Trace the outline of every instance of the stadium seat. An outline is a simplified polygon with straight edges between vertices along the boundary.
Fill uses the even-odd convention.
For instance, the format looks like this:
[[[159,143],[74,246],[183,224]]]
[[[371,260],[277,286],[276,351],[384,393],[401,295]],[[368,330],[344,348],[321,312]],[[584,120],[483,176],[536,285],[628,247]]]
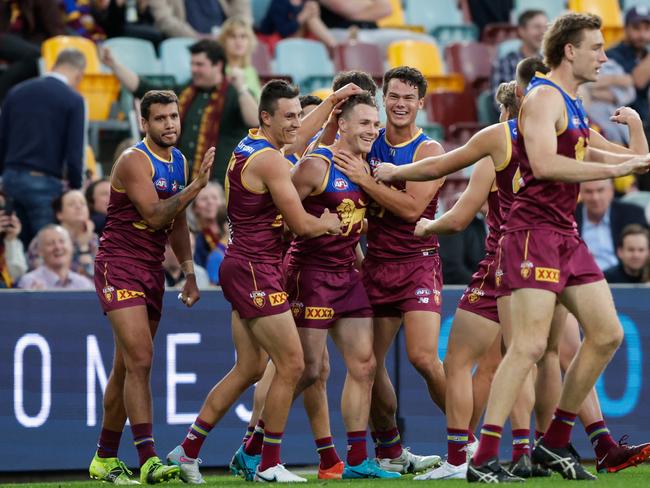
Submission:
[[[478,28],[472,24],[463,24],[461,25],[441,25],[434,28],[431,32],[437,43],[442,47],[455,42],[472,42],[478,40]]]
[[[447,140],[460,145],[464,144],[476,133],[488,125],[477,122],[460,122],[450,125],[447,131]]]
[[[446,70],[437,45],[435,43],[409,40],[392,42],[388,48],[388,63],[390,67],[405,66],[411,66],[420,70],[427,79],[430,92],[442,90],[449,91],[462,91],[464,88],[464,80],[461,74],[446,74]]]
[[[620,7],[619,0],[569,0],[568,5],[569,9],[576,12],[591,13],[600,16],[603,24],[602,31],[605,41],[606,47],[622,39],[624,35],[623,22],[623,17]]]
[[[161,72],[160,63],[156,55],[156,51],[152,42],[141,39],[126,37],[116,37],[105,40],[103,46],[109,48],[117,61],[125,66],[139,75],[160,74]],[[176,63],[180,63],[177,59]]]
[[[436,92],[429,94],[425,100],[425,107],[427,111],[429,121],[441,124],[445,129],[447,138],[449,135],[449,129],[451,125],[463,122],[477,122],[477,117],[475,100],[472,94],[466,91],[461,93],[453,92]]]
[[[461,73],[465,78],[466,83],[470,84],[477,93],[486,88],[491,72],[494,55],[495,51],[494,47],[482,43],[474,42],[469,43],[455,43],[450,45],[445,48],[445,58],[448,69],[453,72]]]
[[[626,194],[621,197],[621,201],[624,202],[637,205],[645,209],[650,203],[650,191],[637,191],[635,192],[631,192]]]
[[[311,92],[311,95],[315,96],[323,100],[333,93],[332,89],[328,87],[324,87],[326,88],[320,88]]]
[[[505,56],[511,52],[516,51],[520,49],[522,43],[520,39],[507,39],[497,44],[497,58],[501,58]]]
[[[481,34],[481,41],[493,45],[497,44],[507,39],[514,39],[518,38],[518,30],[517,26],[509,23],[492,23],[485,26]]]
[[[334,66],[323,43],[313,40],[292,38],[281,40],[276,46],[275,71],[282,73],[291,73],[295,83],[299,85],[302,91],[309,92],[322,87],[330,86],[334,75]]]
[[[407,0],[404,13],[406,22],[412,25],[423,25],[426,32],[430,32],[436,27],[440,25],[460,25],[464,24],[461,11],[458,9],[456,0],[436,0],[435,4],[435,8],[432,8],[432,4],[430,0]]]
[[[382,54],[378,47],[374,44],[355,41],[349,41],[349,42],[337,45],[334,49],[334,63],[337,71],[346,71],[354,69],[364,71],[370,74],[376,81],[382,79],[384,70],[384,64]]]
[[[55,36],[44,41],[41,48],[41,52],[45,63],[45,68],[48,72],[53,66],[57,56],[60,51],[66,48],[75,48],[81,51],[84,55],[86,59],[86,68],[85,73],[101,73],[101,66],[95,43],[82,37],[74,36]]]
[[[633,7],[638,6],[645,6],[650,8],[650,0],[623,0],[622,5],[623,11],[625,12]]]
[[[255,28],[259,28],[261,22],[265,16],[268,10],[272,0],[251,0],[251,9],[253,13],[253,23]]]
[[[545,12],[550,22],[566,10],[566,0],[515,0],[515,5],[513,11],[513,21],[515,22],[520,14],[527,10],[541,10]]]
[[[377,21],[377,25],[381,28],[398,28],[406,26],[405,18],[405,14],[402,5],[401,0],[390,0],[391,9],[391,13],[390,15],[380,19]]]
[[[499,118],[499,114],[495,107],[494,97],[492,92],[489,88],[480,93],[477,99],[478,122],[485,124],[489,124],[497,122]]]
[[[160,45],[160,54],[161,70],[163,74],[173,75],[177,83],[181,84],[189,81],[191,74],[190,65],[191,59],[191,55],[188,49],[196,40],[192,38],[177,37],[175,38],[169,38],[163,41]]]

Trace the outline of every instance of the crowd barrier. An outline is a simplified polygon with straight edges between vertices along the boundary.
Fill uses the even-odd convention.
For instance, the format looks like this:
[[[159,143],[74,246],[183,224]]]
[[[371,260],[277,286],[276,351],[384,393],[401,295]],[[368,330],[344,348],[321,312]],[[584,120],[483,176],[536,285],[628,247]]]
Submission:
[[[108,321],[101,313],[96,295],[89,292],[42,292],[8,291],[0,294],[0,433],[0,457],[12,461],[3,463],[2,471],[21,471],[86,469],[93,454],[101,425],[102,397],[112,359],[113,343]],[[203,291],[201,301],[189,311],[176,300],[176,292],[166,292],[163,316],[155,343],[155,359],[152,375],[155,436],[158,452],[163,455],[180,442],[198,411],[207,392],[231,367],[235,358],[230,335],[230,307],[219,290]],[[650,350],[648,288],[615,288],[614,296],[625,331],[625,341],[597,385],[602,407],[610,429],[615,436],[630,433],[632,442],[650,441],[650,388],[646,377],[650,376],[650,363],[644,362],[644,351]],[[402,339],[386,360],[388,368],[398,389],[404,443],[418,453],[444,453],[446,449],[445,419],[430,400],[424,382],[409,364]],[[252,389],[246,392],[212,432],[201,453],[205,466],[226,466],[241,440],[252,409]],[[317,457],[306,416],[300,399],[292,409],[283,444],[283,461],[289,464],[316,464]],[[330,343],[332,370],[328,389],[333,433],[341,455],[345,454],[345,431],[340,412],[340,394],[345,373],[340,355]],[[444,290],[440,355],[444,356],[454,311],[461,292],[459,288]],[[137,460],[128,426],[123,437],[120,455],[129,465],[135,465]],[[576,446],[587,458],[593,455],[583,430],[577,423],[574,437]],[[509,440],[506,434],[501,455],[509,456]]]

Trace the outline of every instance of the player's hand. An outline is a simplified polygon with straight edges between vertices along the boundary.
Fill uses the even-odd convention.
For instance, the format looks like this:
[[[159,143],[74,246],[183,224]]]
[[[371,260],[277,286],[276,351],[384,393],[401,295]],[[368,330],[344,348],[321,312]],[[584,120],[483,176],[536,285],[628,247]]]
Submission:
[[[0,233],[4,233],[4,240],[7,241],[14,240],[20,233],[22,228],[20,221],[15,214],[7,215],[3,212],[0,215]]]
[[[112,70],[114,70],[117,62],[112,53],[110,49],[106,47],[99,46],[98,51],[99,57],[101,62]]]
[[[371,179],[371,176],[368,168],[364,161],[359,157],[355,156],[349,152],[344,150],[339,150],[334,153],[334,161],[337,167],[355,184],[361,184],[364,180]]]
[[[397,170],[397,166],[393,164],[389,163],[380,163],[374,170],[374,177],[376,181],[381,182],[392,182],[395,178],[395,171]]]
[[[183,303],[190,309],[195,303],[199,301],[200,297],[200,293],[198,287],[196,283],[196,278],[194,274],[188,274],[186,278],[185,283],[181,292],[179,295],[179,300]]]
[[[627,125],[631,122],[635,121],[641,122],[638,112],[630,107],[619,107],[610,118],[611,121],[621,124]]]
[[[322,215],[320,216],[320,220],[326,225],[328,234],[337,235],[341,233],[341,228],[340,230],[341,223],[339,218],[337,214],[329,212],[329,209],[325,208]]]
[[[245,75],[243,69],[235,66],[232,66],[229,73],[227,77],[230,84],[231,84],[239,91],[245,89]]]
[[[650,169],[650,153],[642,156],[636,156],[616,166],[616,169],[619,170],[617,176],[624,176],[632,174],[638,174],[638,175],[647,173]]]
[[[209,181],[212,167],[214,162],[215,154],[216,150],[215,147],[210,147],[206,152],[202,161],[196,180],[202,188],[206,186]]]
[[[356,94],[360,94],[364,92],[360,87],[353,83],[349,83],[338,90],[333,94],[335,98],[334,99],[335,105],[340,102],[345,100],[351,96]]]
[[[429,236],[434,233],[429,229],[429,225],[434,221],[423,217],[417,221],[414,231],[414,235],[417,237],[425,237]]]

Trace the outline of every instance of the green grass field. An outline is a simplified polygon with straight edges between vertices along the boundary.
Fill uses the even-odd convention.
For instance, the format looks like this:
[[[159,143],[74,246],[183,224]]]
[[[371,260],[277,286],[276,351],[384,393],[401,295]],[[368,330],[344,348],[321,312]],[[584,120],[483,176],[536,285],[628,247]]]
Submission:
[[[650,487],[650,465],[646,464],[639,467],[631,468],[615,474],[600,474],[597,482],[599,487],[626,488],[645,488]],[[321,481],[317,480],[315,475],[309,474],[309,486],[352,486],[360,488],[379,486],[386,488],[404,486],[412,480],[412,476],[406,476],[398,480],[387,480]],[[61,487],[84,488],[95,488],[108,485],[92,481],[51,481],[47,482],[16,483],[10,484],[6,483],[0,484],[0,487],[39,488],[57,488]],[[244,487],[245,481],[226,475],[217,475],[213,476],[206,476],[207,486],[225,487],[232,486]],[[554,475],[550,478],[529,480],[524,485],[531,487],[567,486],[569,488],[573,486],[572,482],[566,482],[558,475]],[[415,482],[419,485],[426,486],[449,486],[450,488],[468,485],[464,480],[451,480],[449,481],[439,481]],[[178,480],[159,486],[187,486]],[[588,468],[593,472],[593,465]]]

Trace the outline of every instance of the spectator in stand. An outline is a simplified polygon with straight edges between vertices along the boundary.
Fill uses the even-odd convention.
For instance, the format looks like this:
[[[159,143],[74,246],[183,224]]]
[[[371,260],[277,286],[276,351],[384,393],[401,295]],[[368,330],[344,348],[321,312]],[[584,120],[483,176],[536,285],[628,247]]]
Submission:
[[[226,58],[226,76],[231,79],[236,78],[243,78],[246,89],[253,95],[256,100],[259,100],[261,92],[261,86],[259,77],[257,71],[251,63],[251,56],[256,47],[257,39],[250,24],[242,17],[231,17],[225,21],[222,25],[219,37],[219,41],[224,50]]]
[[[154,26],[167,37],[188,37],[197,38],[201,36],[188,22],[184,0],[155,0],[149,4],[151,14],[154,20]]]
[[[219,207],[216,220],[220,232],[221,238],[217,245],[210,253],[207,260],[206,269],[211,284],[219,285],[219,268],[225,256],[228,243],[230,238],[226,206],[224,205]]]
[[[616,62],[623,68],[625,72],[631,75],[636,89],[636,98],[630,106],[636,110],[645,124],[647,131],[650,112],[648,104],[648,90],[650,86],[650,56],[646,47],[650,42],[650,8],[643,6],[637,6],[627,11],[625,18],[625,35],[623,41],[607,51],[607,57]]]
[[[299,98],[302,110],[302,116],[304,117],[308,115],[312,111],[317,108],[320,103],[322,103],[322,99],[320,97],[313,95],[304,95]]]
[[[101,26],[108,38],[121,36],[138,38],[151,41],[157,46],[164,40],[165,36],[155,25],[155,22],[150,7],[150,3],[158,3],[158,1],[142,0],[104,0],[101,8],[96,11],[94,15],[97,23]]]
[[[646,274],[650,256],[650,237],[648,229],[636,224],[630,224],[623,228],[617,250],[617,255],[620,261],[618,264],[604,271],[605,278],[610,283],[642,283],[648,281]]]
[[[197,196],[192,205],[192,209],[195,222],[194,227],[197,229],[195,233],[196,239],[196,243],[194,247],[194,260],[196,264],[206,267],[208,256],[212,250],[216,248],[222,237],[221,230],[217,223],[217,216],[219,208],[226,205],[223,188],[217,183],[211,182],[203,188]]]
[[[377,28],[377,20],[381,19],[390,15],[392,10],[389,0],[320,0],[321,19],[326,26],[330,28],[347,28],[351,26],[356,26],[365,29]]]
[[[51,72],[40,78],[23,82],[12,89],[6,99],[0,114],[0,173],[3,177],[4,191],[13,199],[17,215],[22,224],[21,239],[27,246],[40,228],[55,221],[51,202],[62,194],[64,184],[63,177],[67,174],[67,185],[72,188],[80,188],[82,183],[85,113],[83,98],[77,93],[76,88],[81,80],[86,64],[84,55],[77,49],[64,49],[58,56]]]
[[[90,218],[94,225],[95,232],[100,238],[106,221],[107,209],[110,197],[110,183],[108,179],[104,178],[93,182],[88,186],[85,192],[86,201],[87,201],[90,212]]]
[[[19,279],[27,270],[27,265],[22,242],[17,238],[21,229],[21,224],[11,207],[11,201],[8,202],[4,194],[0,193],[0,288],[12,288]]]
[[[541,57],[541,52],[542,40],[548,24],[548,20],[545,13],[540,10],[526,10],[519,15],[518,20],[518,34],[521,41],[521,45],[520,49],[511,52],[500,58],[496,59],[492,67],[491,80],[491,89],[494,94],[500,84],[515,79],[517,64],[526,57]]]
[[[171,87],[178,95],[182,129],[177,147],[187,156],[190,170],[198,170],[203,156],[209,147],[216,146],[213,177],[223,185],[226,169],[233,150],[249,129],[258,125],[258,104],[254,97],[246,88],[243,76],[225,77],[226,59],[222,48],[216,40],[203,39],[190,46],[192,79],[188,84]],[[138,75],[115,60],[108,49],[100,50],[102,62],[111,68],[126,90],[141,98],[146,91],[154,89],[170,89],[170,87]]]
[[[165,251],[163,265],[165,272],[165,288],[182,290],[185,284],[185,276],[183,272],[176,256],[172,249],[171,245],[168,242],[165,247]],[[197,286],[200,289],[204,289],[210,287],[210,281],[206,271],[202,266],[194,264],[194,270]],[[194,239],[193,236],[190,232],[190,240]]]
[[[644,210],[636,205],[621,202],[614,200],[614,188],[612,180],[601,180],[585,182],[580,185],[580,195],[582,202],[578,204],[575,216],[579,232],[600,269],[605,270],[618,264],[615,245],[620,242],[623,228],[630,224],[637,224],[647,228]]]
[[[185,6],[187,14],[187,22],[198,32],[204,34],[216,34],[219,30],[219,28],[227,18],[238,17],[245,19],[251,26],[253,22],[250,0],[185,0]]]
[[[4,100],[10,88],[21,81],[38,76],[38,60],[41,54],[40,47],[43,41],[47,38],[65,33],[65,28],[59,5],[54,0],[3,0],[0,4],[0,58],[9,63],[8,68],[0,73],[0,103]]]
[[[100,42],[106,39],[106,34],[103,29],[96,20],[96,16],[107,7],[107,0],[97,0],[93,2],[86,0],[62,0],[60,3],[62,4],[67,30],[77,35],[91,40],[94,42]]]
[[[40,230],[36,237],[37,247],[42,263],[39,267],[23,276],[18,283],[18,288],[43,290],[48,289],[94,289],[93,283],[87,278],[71,270],[72,250],[72,242],[68,233],[62,226],[50,224]]]
[[[265,16],[261,22],[259,30],[261,34],[269,35],[278,34],[281,38],[294,37],[306,37],[310,34],[331,49],[338,44],[322,20],[319,4],[316,0],[272,0]]]
[[[470,17],[472,22],[478,27],[480,34],[486,26],[492,23],[510,23],[510,14],[513,8],[513,0],[460,0],[459,3],[461,8],[467,17]]]

